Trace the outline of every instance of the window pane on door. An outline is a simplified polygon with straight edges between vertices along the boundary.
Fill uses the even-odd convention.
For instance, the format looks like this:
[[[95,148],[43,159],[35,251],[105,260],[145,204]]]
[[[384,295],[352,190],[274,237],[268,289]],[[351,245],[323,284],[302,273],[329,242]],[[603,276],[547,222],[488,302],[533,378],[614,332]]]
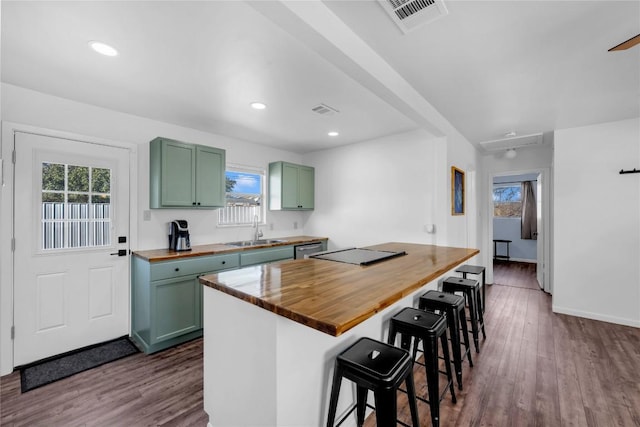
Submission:
[[[110,183],[111,173],[110,169],[102,168],[92,168],[92,191],[96,193],[110,193]]]
[[[107,246],[111,246],[111,186],[111,170],[107,168],[94,168],[90,166],[42,163],[42,207],[41,211],[42,231],[42,249],[48,250]]]
[[[60,191],[64,191],[65,185],[65,172],[64,165],[58,164],[44,163],[42,169],[42,179],[43,177],[42,188],[43,190]]]
[[[89,192],[89,168],[80,166],[68,166],[68,181],[67,186],[69,191],[85,192]]]

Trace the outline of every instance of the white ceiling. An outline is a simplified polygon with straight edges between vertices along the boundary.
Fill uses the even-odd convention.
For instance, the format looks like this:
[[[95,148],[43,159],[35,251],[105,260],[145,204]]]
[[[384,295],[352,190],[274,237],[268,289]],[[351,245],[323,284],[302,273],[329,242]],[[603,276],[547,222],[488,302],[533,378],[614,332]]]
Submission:
[[[3,1],[2,6],[2,81],[46,93],[154,119],[303,153],[420,128],[440,136],[453,126],[473,144],[502,137],[508,131],[528,134],[640,116],[640,46],[619,53],[606,50],[640,32],[640,1],[445,1],[450,14],[404,35],[376,1],[292,1],[108,2]],[[89,40],[101,40],[116,47],[121,54],[113,59],[97,55],[86,46]],[[340,111],[329,117],[316,114],[310,109],[322,102]],[[263,101],[269,106],[262,112],[248,108],[251,101]],[[341,133],[333,139],[326,135],[332,129]]]

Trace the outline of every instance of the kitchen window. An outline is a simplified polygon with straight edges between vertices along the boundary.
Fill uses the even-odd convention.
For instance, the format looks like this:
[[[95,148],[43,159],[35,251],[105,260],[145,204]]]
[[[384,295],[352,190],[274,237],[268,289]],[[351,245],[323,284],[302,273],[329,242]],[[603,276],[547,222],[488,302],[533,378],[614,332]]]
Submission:
[[[229,167],[225,173],[226,200],[225,207],[218,210],[218,226],[226,226],[253,225],[256,215],[259,223],[263,223],[264,217],[265,171],[241,167]]]
[[[522,196],[521,183],[516,184],[494,184],[493,191],[494,213],[494,217],[513,218],[520,218],[522,214]]]

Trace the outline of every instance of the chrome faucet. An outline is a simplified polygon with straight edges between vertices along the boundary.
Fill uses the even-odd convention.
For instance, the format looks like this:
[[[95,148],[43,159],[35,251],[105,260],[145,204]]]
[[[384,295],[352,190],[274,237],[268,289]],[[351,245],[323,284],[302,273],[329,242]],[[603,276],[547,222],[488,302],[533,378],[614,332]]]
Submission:
[[[255,215],[254,218],[253,226],[255,229],[254,239],[252,240],[256,241],[260,239],[259,238],[263,236],[263,232],[259,229],[258,224],[258,215]]]

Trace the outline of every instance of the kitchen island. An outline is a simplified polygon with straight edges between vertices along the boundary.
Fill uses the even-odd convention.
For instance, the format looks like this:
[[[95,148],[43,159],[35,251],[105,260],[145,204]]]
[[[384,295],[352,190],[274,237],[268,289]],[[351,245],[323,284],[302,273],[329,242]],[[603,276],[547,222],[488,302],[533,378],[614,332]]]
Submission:
[[[437,280],[465,261],[478,254],[479,250],[404,243],[384,243],[367,249],[398,252],[405,251],[404,255],[366,266],[316,259],[286,261],[204,276],[199,279],[204,286],[204,405],[211,426],[319,426],[325,424],[331,375],[335,356],[360,337],[365,336],[382,340],[386,338],[387,321],[400,307],[414,306],[417,298],[428,289],[436,288]],[[344,387],[338,413],[347,408],[352,398]]]

